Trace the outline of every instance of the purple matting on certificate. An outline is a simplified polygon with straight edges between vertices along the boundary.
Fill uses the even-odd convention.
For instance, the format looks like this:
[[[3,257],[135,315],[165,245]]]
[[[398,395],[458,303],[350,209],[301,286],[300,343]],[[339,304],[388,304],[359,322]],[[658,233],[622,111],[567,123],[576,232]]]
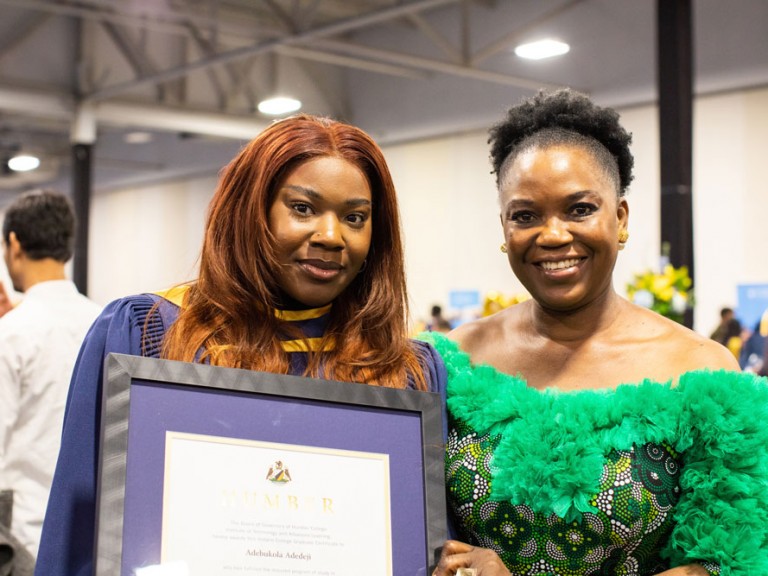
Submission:
[[[426,550],[423,445],[413,440],[422,438],[421,414],[373,406],[367,406],[229,390],[172,385],[137,379],[131,383],[123,526],[122,573],[131,575],[135,567],[160,563],[162,521],[165,433],[171,431],[307,446],[389,454],[390,470],[392,529],[392,565],[394,574],[418,574],[431,559],[424,560]],[[324,386],[323,381],[314,381],[315,386]],[[339,482],[355,482],[354,477]]]

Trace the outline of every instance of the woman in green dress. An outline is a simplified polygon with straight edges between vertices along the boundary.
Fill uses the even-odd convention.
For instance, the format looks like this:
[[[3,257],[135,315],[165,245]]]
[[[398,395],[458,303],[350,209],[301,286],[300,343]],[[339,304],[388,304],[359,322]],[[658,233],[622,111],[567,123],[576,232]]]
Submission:
[[[505,119],[491,130],[492,162],[496,174],[504,239],[501,249],[532,299],[456,329],[448,335],[425,334],[443,356],[448,372],[449,429],[446,471],[449,504],[457,539],[446,542],[435,575],[647,575],[768,574],[768,435],[763,424],[768,416],[768,384],[757,376],[739,373],[736,361],[726,348],[616,294],[611,277],[618,254],[628,239],[629,206],[625,194],[632,177],[631,136],[620,126],[618,114],[569,89],[538,95],[509,110]]]

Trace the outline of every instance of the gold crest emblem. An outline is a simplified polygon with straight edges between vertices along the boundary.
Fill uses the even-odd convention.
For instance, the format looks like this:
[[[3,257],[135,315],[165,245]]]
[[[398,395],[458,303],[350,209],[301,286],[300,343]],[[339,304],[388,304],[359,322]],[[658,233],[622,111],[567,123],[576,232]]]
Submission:
[[[288,469],[281,460],[277,460],[270,467],[265,478],[268,480],[275,483],[287,483],[293,480]]]

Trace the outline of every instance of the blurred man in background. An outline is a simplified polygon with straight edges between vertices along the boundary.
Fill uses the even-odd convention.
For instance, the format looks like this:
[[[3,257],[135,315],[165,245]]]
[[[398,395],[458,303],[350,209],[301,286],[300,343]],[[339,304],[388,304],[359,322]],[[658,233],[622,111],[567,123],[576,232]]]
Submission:
[[[24,299],[15,307],[11,305],[5,287],[0,288],[0,438],[0,491],[13,500],[4,520],[10,523],[11,533],[32,556],[36,555],[51,482],[58,454],[64,409],[72,370],[81,344],[88,329],[102,308],[78,292],[76,286],[65,277],[65,264],[72,256],[75,227],[75,217],[68,199],[61,194],[45,191],[25,194],[16,199],[6,210],[2,230],[3,255],[14,290],[24,293]]]

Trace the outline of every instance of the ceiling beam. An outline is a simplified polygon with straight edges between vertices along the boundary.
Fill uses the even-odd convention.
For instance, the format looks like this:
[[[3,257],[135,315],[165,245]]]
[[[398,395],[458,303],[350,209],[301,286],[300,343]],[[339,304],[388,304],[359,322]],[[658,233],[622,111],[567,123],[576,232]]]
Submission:
[[[529,79],[476,68],[477,63],[504,49],[524,32],[563,12],[584,0],[569,0],[526,25],[474,54],[462,63],[461,51],[456,49],[421,17],[419,13],[428,9],[465,0],[420,0],[406,4],[401,4],[360,16],[346,19],[313,29],[268,39],[254,44],[218,53],[214,52],[211,45],[204,48],[199,35],[190,34],[190,25],[185,26],[188,35],[192,35],[204,55],[199,59],[166,71],[152,71],[152,66],[140,66],[145,70],[137,78],[110,86],[102,87],[84,95],[84,99],[92,101],[105,100],[143,86],[159,84],[188,75],[191,71],[209,69],[218,65],[230,65],[240,59],[278,51],[298,58],[404,77],[424,78],[423,73],[438,73],[534,90],[551,86]],[[448,62],[364,46],[322,39],[331,36],[402,17],[408,18],[426,35],[444,51],[453,62]],[[115,26],[105,25],[115,39]],[[0,4],[11,2],[15,0],[0,0]],[[462,12],[467,16],[467,3]],[[134,58],[134,68],[139,69]],[[28,0],[38,4],[40,0]]]
[[[153,85],[178,78],[197,70],[201,70],[213,65],[222,64],[258,54],[266,53],[275,50],[279,46],[301,44],[326,37],[349,32],[375,24],[401,17],[417,12],[457,2],[459,0],[419,0],[405,4],[401,4],[369,13],[364,15],[343,20],[292,35],[284,36],[210,56],[188,64],[141,78],[121,83],[92,92],[85,97],[95,101],[107,99],[142,86]]]
[[[269,121],[256,118],[251,115],[240,115],[216,113],[198,109],[113,101],[93,104],[92,112],[97,122],[113,126],[131,127],[193,133],[244,140],[250,140],[268,125]],[[0,110],[31,116],[72,122],[77,106],[74,98],[64,95],[58,95],[20,88],[7,87],[0,87]]]
[[[4,36],[0,42],[0,59],[12,52],[16,47],[22,44],[43,24],[50,18],[50,15],[44,14],[28,14],[21,17],[20,21],[14,25],[13,29],[5,32]]]
[[[190,22],[201,27],[217,27],[222,32],[245,38],[252,38],[254,34],[263,34],[271,31],[253,25],[243,26],[227,25],[223,31],[221,23],[217,18],[202,16],[196,13],[177,13],[167,10],[154,14],[152,19],[148,19],[145,15],[131,11],[132,2],[123,1],[106,6],[103,0],[96,3],[75,5],[41,0],[0,0],[0,5],[10,6],[47,13],[59,16],[66,16],[90,20],[107,21],[151,31],[182,35],[186,34],[185,25]]]
[[[411,67],[396,66],[380,62],[374,62],[369,59],[359,58],[352,56],[338,54],[309,47],[285,46],[276,47],[277,53],[292,57],[367,71],[399,77],[422,80],[430,76],[427,72],[415,70]]]
[[[425,19],[421,15],[413,14],[407,17],[419,30],[453,62],[458,63],[462,63],[462,54],[444,35]]]
[[[306,78],[316,89],[329,109],[334,111],[333,115],[338,118],[350,117],[350,109],[348,97],[346,93],[333,90],[332,82],[329,82],[328,76],[319,71],[318,67],[307,66],[304,60],[295,56],[289,56],[294,59]],[[283,33],[295,34],[309,27],[312,20],[317,16],[321,1],[316,0],[311,4],[300,2],[293,2],[293,8],[290,12],[282,9],[275,0],[265,0],[274,14],[275,18],[281,23],[284,29]],[[281,87],[277,85],[278,72],[282,62],[272,56],[269,61],[274,67],[272,71],[270,93]],[[290,49],[292,46],[278,46],[270,56],[279,55],[287,55],[284,49]],[[322,62],[321,60],[312,59],[316,62]],[[334,65],[341,65],[339,61]],[[283,61],[281,66],[286,67]],[[331,63],[326,60],[324,63]]]
[[[558,88],[559,86],[529,79],[461,65],[385,50],[377,49],[362,45],[330,40],[318,40],[315,45],[326,50],[353,54],[359,57],[367,57],[378,61],[382,61],[432,72],[441,73],[504,85],[510,85],[536,91],[543,88]]]
[[[137,77],[155,73],[158,67],[151,59],[149,55],[140,47],[133,40],[125,29],[110,22],[102,21],[100,24],[119,51],[123,56]],[[155,88],[158,100],[162,97],[163,91],[161,86],[156,86]]]
[[[42,118],[70,120],[74,109],[74,100],[71,96],[63,94],[54,94],[49,91],[39,91],[6,86],[0,87],[0,110],[12,112],[18,114],[28,114]]]
[[[115,126],[143,127],[150,129],[184,132],[224,137],[249,141],[257,135],[271,122],[251,116],[216,113],[193,109],[175,108],[167,106],[138,104],[111,101],[98,103],[95,114],[98,121]]]
[[[524,26],[513,31],[474,53],[470,61],[472,65],[477,65],[499,52],[505,50],[510,46],[519,42],[523,36],[548,21],[558,16],[577,5],[585,1],[583,0],[568,0],[563,4],[539,16]]]
[[[209,56],[216,53],[214,42],[206,38],[197,26],[190,23],[187,27],[191,38],[199,51],[205,56]],[[206,70],[210,85],[214,92],[219,108],[225,108],[228,103],[228,95],[218,77],[214,67],[211,67]],[[234,90],[240,75],[233,64],[225,64],[225,71],[230,80],[230,85]],[[248,94],[248,99],[253,100],[252,95]]]

